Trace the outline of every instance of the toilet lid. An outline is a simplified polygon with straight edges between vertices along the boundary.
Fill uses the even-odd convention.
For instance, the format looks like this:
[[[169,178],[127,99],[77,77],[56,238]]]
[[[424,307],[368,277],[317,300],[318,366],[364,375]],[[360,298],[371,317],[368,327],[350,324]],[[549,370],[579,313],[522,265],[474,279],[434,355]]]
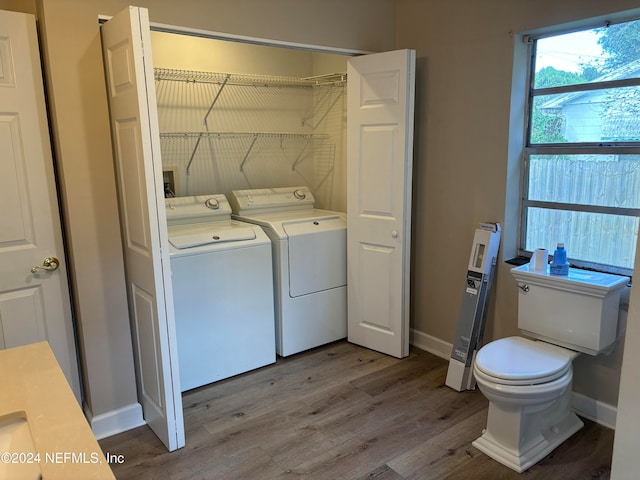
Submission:
[[[571,366],[572,352],[559,347],[542,342],[538,342],[519,337],[510,337],[494,341],[481,348],[475,359],[476,367],[483,373],[494,378],[496,382],[515,385],[535,384],[548,382],[560,377],[566,373]]]

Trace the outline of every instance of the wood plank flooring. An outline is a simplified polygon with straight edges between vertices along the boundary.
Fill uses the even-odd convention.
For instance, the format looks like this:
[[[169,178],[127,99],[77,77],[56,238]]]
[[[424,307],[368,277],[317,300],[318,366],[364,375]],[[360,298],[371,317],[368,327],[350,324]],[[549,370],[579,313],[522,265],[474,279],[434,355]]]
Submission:
[[[487,402],[479,391],[456,392],[444,385],[449,362],[413,347],[409,358],[398,360],[342,341],[279,360],[273,365],[185,393],[183,397],[187,447],[169,454],[148,427],[144,426],[100,441],[103,452],[124,456],[124,464],[111,464],[117,479],[151,479],[192,480],[196,479],[255,480],[287,479],[334,480],[483,479],[498,480],[609,479],[614,431],[584,419],[585,427],[540,463],[521,475],[487,457],[470,444],[486,426]]]

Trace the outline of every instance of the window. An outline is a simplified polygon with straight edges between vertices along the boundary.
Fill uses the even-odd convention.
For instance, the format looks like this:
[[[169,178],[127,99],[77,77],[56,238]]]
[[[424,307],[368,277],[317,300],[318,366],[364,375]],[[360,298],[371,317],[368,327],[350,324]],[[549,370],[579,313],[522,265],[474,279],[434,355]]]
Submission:
[[[531,252],[537,248],[547,248],[552,252],[558,242],[565,243],[571,263],[578,266],[592,267],[611,272],[630,273],[634,262],[640,215],[640,20],[559,35],[531,39],[532,55],[527,134],[524,158],[524,176],[522,211],[521,253]]]

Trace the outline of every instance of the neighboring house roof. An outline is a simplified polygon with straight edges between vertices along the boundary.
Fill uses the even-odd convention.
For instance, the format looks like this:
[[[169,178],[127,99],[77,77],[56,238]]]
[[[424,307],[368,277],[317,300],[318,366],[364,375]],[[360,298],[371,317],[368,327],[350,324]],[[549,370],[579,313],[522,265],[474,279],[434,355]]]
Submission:
[[[587,103],[593,105],[602,104],[601,109],[592,108],[593,117],[598,119],[601,124],[600,138],[593,141],[640,141],[640,88],[636,87],[622,90],[618,88],[615,92],[615,102],[606,102],[606,98],[611,98],[604,89],[586,90],[558,95],[539,106],[540,110],[553,111],[564,110],[563,114],[569,119],[570,112],[565,108],[579,103],[583,104]],[[591,83],[640,77],[640,59],[612,71],[595,79]],[[584,119],[584,110],[579,113]]]
[[[587,83],[594,83],[638,77],[640,76],[640,59],[634,61],[596,78],[592,81]],[[554,109],[561,108],[567,103],[572,102],[583,96],[590,95],[588,96],[594,95],[595,90],[587,90],[585,91],[573,92],[559,95],[540,106],[541,109]]]

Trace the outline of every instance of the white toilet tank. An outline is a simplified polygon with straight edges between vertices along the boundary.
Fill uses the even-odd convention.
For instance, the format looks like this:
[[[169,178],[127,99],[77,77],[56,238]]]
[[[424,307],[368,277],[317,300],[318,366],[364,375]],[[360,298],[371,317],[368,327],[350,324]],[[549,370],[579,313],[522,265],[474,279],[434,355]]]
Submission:
[[[529,270],[529,264],[510,270],[519,286],[518,307],[518,325],[524,334],[557,345],[592,355],[598,354],[613,344],[616,338],[619,306],[621,290],[629,283],[629,277],[569,268],[568,276],[550,275],[548,267],[545,271]]]

